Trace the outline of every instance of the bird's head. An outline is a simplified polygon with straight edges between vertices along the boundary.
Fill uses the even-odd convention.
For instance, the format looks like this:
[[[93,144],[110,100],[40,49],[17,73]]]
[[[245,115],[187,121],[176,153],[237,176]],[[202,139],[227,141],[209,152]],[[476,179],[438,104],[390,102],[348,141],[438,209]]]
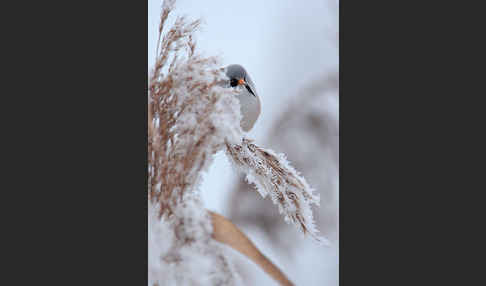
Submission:
[[[229,86],[234,87],[232,88],[239,87],[244,87],[251,94],[256,97],[257,96],[255,87],[252,81],[246,71],[241,65],[234,64],[227,67],[226,68],[226,74],[229,79]]]

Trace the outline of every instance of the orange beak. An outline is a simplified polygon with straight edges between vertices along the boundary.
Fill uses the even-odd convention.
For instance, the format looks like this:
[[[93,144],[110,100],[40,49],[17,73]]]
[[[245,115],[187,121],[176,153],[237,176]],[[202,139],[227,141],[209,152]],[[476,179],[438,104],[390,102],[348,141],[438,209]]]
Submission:
[[[242,78],[238,80],[238,85],[242,85],[246,84],[246,83],[243,78]]]

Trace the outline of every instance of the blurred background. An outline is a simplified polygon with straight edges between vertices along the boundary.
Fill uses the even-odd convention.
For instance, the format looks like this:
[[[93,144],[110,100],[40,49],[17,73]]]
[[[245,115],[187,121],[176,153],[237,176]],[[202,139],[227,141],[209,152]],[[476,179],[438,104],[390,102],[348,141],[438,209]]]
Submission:
[[[255,126],[246,136],[255,140],[259,145],[287,155],[290,162],[321,195],[321,207],[313,208],[317,226],[321,233],[331,241],[331,247],[317,246],[311,239],[303,237],[293,225],[287,225],[269,198],[263,199],[235,170],[222,152],[215,155],[215,160],[201,186],[202,196],[207,208],[223,215],[234,222],[255,244],[272,261],[297,285],[338,285],[339,257],[338,221],[339,189],[339,112],[338,77],[339,65],[338,42],[339,38],[338,15],[338,0],[283,1],[269,0],[225,1],[221,0],[201,1],[178,0],[169,23],[173,21],[175,15],[186,15],[192,20],[201,18],[203,22],[202,29],[197,35],[198,50],[205,56],[219,55],[224,66],[235,63],[243,65],[255,83],[262,105],[262,112]],[[232,259],[245,285],[273,285],[273,281],[254,265],[237,254],[233,254]],[[149,72],[154,63],[158,27],[162,0],[148,0],[148,63]]]

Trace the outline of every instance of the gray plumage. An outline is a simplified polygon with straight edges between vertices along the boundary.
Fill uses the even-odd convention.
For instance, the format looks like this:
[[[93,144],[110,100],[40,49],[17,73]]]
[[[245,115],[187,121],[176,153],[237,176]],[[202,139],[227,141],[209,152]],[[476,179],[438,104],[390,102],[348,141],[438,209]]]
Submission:
[[[250,131],[253,127],[259,116],[261,111],[261,107],[259,98],[254,84],[249,75],[246,71],[241,65],[234,64],[226,67],[226,74],[229,79],[227,86],[236,89],[240,92],[236,96],[240,103],[240,110],[242,117],[240,124],[242,129],[246,132]],[[239,80],[243,80],[242,84],[237,84],[242,82]]]

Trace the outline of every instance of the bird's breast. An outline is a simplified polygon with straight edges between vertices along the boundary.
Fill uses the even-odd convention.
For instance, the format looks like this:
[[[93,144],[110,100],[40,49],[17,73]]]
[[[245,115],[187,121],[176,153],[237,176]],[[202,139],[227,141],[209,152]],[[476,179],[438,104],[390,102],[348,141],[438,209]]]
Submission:
[[[242,129],[247,132],[252,129],[260,114],[261,109],[259,97],[252,94],[245,90],[235,96],[239,99],[240,105],[240,110],[242,117],[241,123],[240,124]]]

